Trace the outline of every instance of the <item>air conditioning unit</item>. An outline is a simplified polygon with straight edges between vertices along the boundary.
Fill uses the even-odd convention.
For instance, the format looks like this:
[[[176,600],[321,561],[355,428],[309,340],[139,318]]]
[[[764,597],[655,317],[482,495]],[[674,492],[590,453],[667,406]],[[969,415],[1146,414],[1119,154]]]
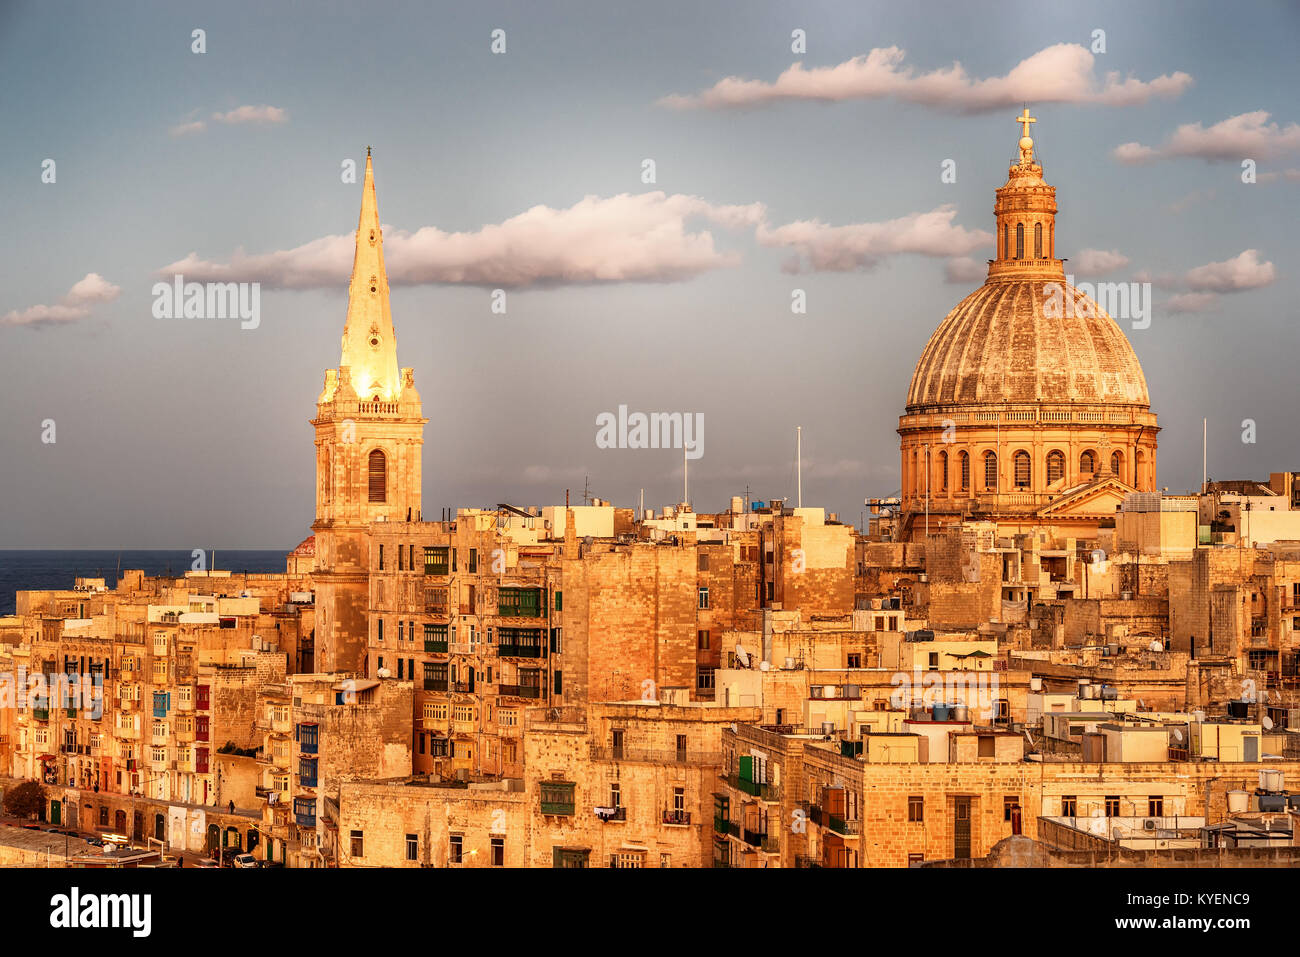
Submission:
[[[1155,831],[1157,828],[1157,823],[1156,819],[1150,819],[1150,818],[1143,821],[1143,827],[1144,831]]]

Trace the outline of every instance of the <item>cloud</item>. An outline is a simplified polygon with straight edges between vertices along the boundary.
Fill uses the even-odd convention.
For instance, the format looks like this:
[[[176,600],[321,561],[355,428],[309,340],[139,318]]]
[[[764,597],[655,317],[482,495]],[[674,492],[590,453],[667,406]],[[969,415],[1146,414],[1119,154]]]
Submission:
[[[187,122],[176,125],[170,128],[169,133],[172,136],[177,137],[189,135],[201,132],[206,129],[206,125],[204,121],[199,120],[197,121]]]
[[[1165,303],[1166,310],[1171,313],[1191,313],[1205,311],[1217,303],[1219,297],[1215,293],[1206,292],[1202,293],[1188,293],[1180,294],[1170,297]]]
[[[55,305],[33,305],[21,311],[14,310],[0,318],[0,325],[25,326],[41,326],[74,321],[88,317],[93,306],[112,301],[121,293],[120,287],[107,281],[100,274],[91,272],[76,283]]]
[[[216,112],[212,114],[212,120],[227,124],[278,124],[287,122],[288,114],[284,109],[267,105],[244,105],[225,113]]]
[[[949,283],[967,283],[981,281],[986,278],[988,271],[987,263],[981,262],[969,257],[955,257],[949,259],[945,264],[945,281]]]
[[[1166,301],[1165,308],[1174,313],[1204,312],[1216,305],[1221,295],[1263,287],[1277,281],[1276,269],[1272,262],[1260,262],[1258,250],[1248,248],[1235,257],[1221,262],[1212,262],[1193,268],[1182,274],[1153,276],[1144,271],[1135,277],[1138,282],[1150,282],[1158,287],[1178,291]]]
[[[1230,117],[1206,128],[1200,122],[1180,125],[1161,147],[1152,147],[1133,142],[1122,144],[1111,153],[1118,162],[1133,165],[1180,157],[1200,158],[1209,161],[1238,161],[1248,158],[1259,160],[1300,149],[1300,125],[1292,123],[1284,127],[1268,122],[1270,115],[1267,111],[1255,111]]]
[[[920,74],[904,63],[906,52],[895,46],[875,49],[831,67],[807,68],[796,62],[771,82],[729,76],[697,94],[665,96],[658,104],[672,108],[732,108],[760,106],[783,100],[836,101],[892,98],[958,112],[980,112],[1028,103],[1087,103],[1115,106],[1139,105],[1155,97],[1180,96],[1193,82],[1190,75],[1180,72],[1145,81],[1111,72],[1098,77],[1093,54],[1078,44],[1060,43],[1046,48],[1021,61],[1004,76],[979,79],[970,77],[960,63]]]
[[[795,273],[807,271],[834,272],[873,268],[884,258],[907,253],[940,257],[965,257],[974,250],[991,244],[994,236],[987,231],[971,230],[953,224],[957,207],[944,204],[929,212],[912,214],[890,221],[831,226],[818,221],[799,221],[773,228],[761,224],[756,231],[757,241],[763,246],[791,248],[795,255],[783,265],[784,271]]]
[[[758,226],[766,216],[763,204],[715,205],[697,197],[658,191],[640,194],[621,194],[607,198],[588,196],[564,210],[538,205],[499,224],[487,225],[475,231],[450,233],[428,225],[414,232],[385,229],[384,244],[389,281],[395,284],[455,283],[499,287],[595,283],[679,281],[740,263],[739,254],[717,250],[712,232],[690,227],[701,220],[729,230]],[[297,289],[336,287],[349,277],[355,248],[354,234],[323,237],[290,249],[255,255],[238,249],[227,262],[201,260],[195,252],[159,271],[160,276],[181,273],[193,281],[258,281],[270,287]]]
[[[1117,250],[1082,249],[1071,261],[1071,272],[1080,276],[1093,276],[1102,275],[1123,267],[1129,263],[1130,259]]]
[[[288,112],[282,108],[266,105],[243,105],[227,112],[215,112],[210,115],[212,121],[228,125],[274,125],[288,122]],[[207,129],[207,121],[200,119],[180,123],[171,127],[168,133],[175,138],[200,133]]]
[[[1183,279],[1191,290],[1201,292],[1232,292],[1256,288],[1270,284],[1276,280],[1276,271],[1273,262],[1260,263],[1257,249],[1247,249],[1234,258],[1221,262],[1213,262],[1188,270]]]
[[[1205,190],[1195,190],[1183,196],[1171,203],[1167,207],[1171,213],[1179,214],[1197,203],[1213,201],[1216,195],[1216,190],[1212,189]],[[1261,174],[1259,178],[1263,182],[1265,174]]]
[[[1271,183],[1280,180],[1284,180],[1288,182],[1300,182],[1300,169],[1294,168],[1290,168],[1280,171],[1271,171],[1258,174],[1257,179],[1258,183]]]

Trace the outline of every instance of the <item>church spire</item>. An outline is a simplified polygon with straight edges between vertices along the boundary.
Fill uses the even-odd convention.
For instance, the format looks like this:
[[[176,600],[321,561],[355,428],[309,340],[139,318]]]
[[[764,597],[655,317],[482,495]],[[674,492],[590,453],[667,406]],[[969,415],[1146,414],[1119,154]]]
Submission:
[[[378,211],[372,162],[368,145],[361,207],[356,235],[354,262],[349,288],[348,312],[343,335],[340,369],[349,369],[352,387],[361,401],[396,402],[402,390],[403,378],[397,362],[395,332],[392,322],[388,284],[383,253],[383,240]]]

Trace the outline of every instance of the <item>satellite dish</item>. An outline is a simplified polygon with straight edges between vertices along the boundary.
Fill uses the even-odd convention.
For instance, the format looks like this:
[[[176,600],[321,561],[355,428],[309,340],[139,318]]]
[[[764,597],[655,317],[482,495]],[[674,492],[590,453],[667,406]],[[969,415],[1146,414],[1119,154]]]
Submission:
[[[1181,729],[1174,728],[1172,734],[1173,732],[1174,739],[1178,742],[1182,742],[1183,738],[1183,734]]]
[[[1273,721],[1269,717],[1265,716],[1262,720],[1262,727],[1266,730],[1270,730],[1274,727]]]
[[[742,645],[738,642],[736,646],[736,657],[738,662],[743,669],[749,667],[749,658]]]

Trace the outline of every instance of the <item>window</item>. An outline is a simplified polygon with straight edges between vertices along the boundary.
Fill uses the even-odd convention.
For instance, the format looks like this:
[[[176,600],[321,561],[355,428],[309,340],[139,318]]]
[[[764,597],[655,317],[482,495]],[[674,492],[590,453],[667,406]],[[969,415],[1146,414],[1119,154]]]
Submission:
[[[573,782],[555,781],[544,781],[539,784],[541,813],[555,815],[572,816],[575,808],[575,790],[576,786]]]
[[[924,822],[924,797],[914,795],[908,797],[908,822]]]
[[[1120,451],[1114,451],[1111,456],[1110,470],[1117,478],[1121,476],[1123,464],[1123,457]]]
[[[697,650],[708,650],[710,646],[709,630],[699,630],[697,633]]]
[[[1016,229],[1016,251],[1015,258],[1019,260],[1024,258],[1024,228],[1023,224],[1017,224]]]
[[[552,654],[560,654],[562,651],[562,629],[559,627],[553,627],[550,631],[550,650]]]
[[[1029,488],[1031,483],[1031,466],[1029,454],[1022,450],[1015,453],[1014,460],[1014,479],[1016,488]]]
[[[1077,816],[1077,796],[1073,795],[1064,795],[1061,799],[1061,815],[1067,817],[1073,817]]]
[[[698,605],[699,609],[705,610],[710,608],[709,591],[708,587],[700,587],[699,592]]]
[[[703,691],[708,690],[713,690],[715,687],[715,668],[707,666],[697,666],[697,690]]]
[[[847,655],[847,667],[851,669],[861,668],[861,653],[851,653]]]
[[[363,832],[359,830],[352,830],[350,833],[350,848],[351,856],[355,858],[359,858],[364,856],[364,845]]]
[[[1058,450],[1054,450],[1048,453],[1046,464],[1046,477],[1049,485],[1062,479],[1064,475],[1065,461],[1064,454]]]
[[[1004,226],[1002,258],[1011,258],[1011,238],[1010,225],[1009,223]]]
[[[1041,223],[1036,223],[1034,229],[1034,258],[1039,259],[1043,258],[1043,245],[1042,241],[1043,237]]]
[[[461,863],[463,859],[463,836],[458,834],[449,835],[449,853],[448,857],[449,863]]]
[[[369,503],[381,503],[386,502],[386,456],[381,450],[375,449],[370,452],[368,460],[368,481]]]
[[[621,800],[621,786],[618,781],[610,782],[610,806],[616,809],[622,807]]]
[[[996,756],[995,741],[991,735],[980,735],[978,739],[977,756],[981,758],[992,758]]]
[[[424,575],[447,575],[449,568],[449,551],[447,547],[424,547]]]
[[[553,695],[563,695],[562,673],[559,669],[553,672]]]
[[[1095,453],[1091,451],[1086,451],[1081,454],[1079,470],[1082,475],[1091,476],[1095,470]]]
[[[970,485],[970,467],[969,454],[964,451],[959,454],[960,474],[960,487],[961,491],[969,491]]]
[[[504,865],[504,838],[494,836],[491,840],[491,865],[499,867]]]
[[[1020,805],[1018,796],[1010,795],[1004,797],[1004,822],[1011,822],[1013,811],[1019,809]]]
[[[998,484],[998,476],[997,455],[992,451],[986,451],[983,456],[984,466],[984,482],[985,490],[992,491],[996,491]]]
[[[1148,817],[1164,817],[1163,797],[1158,795],[1148,796]]]
[[[941,482],[940,489],[945,492],[948,490],[948,453],[942,450],[939,455]]]
[[[1114,817],[1120,815],[1120,798],[1117,796],[1105,796],[1105,817]]]
[[[471,574],[477,573],[477,567],[478,561],[477,548],[471,548],[469,551],[469,558],[467,571]]]
[[[418,837],[414,834],[406,834],[406,860],[415,862],[418,858]]]
[[[562,596],[562,591],[554,591],[554,611],[563,611]]]

